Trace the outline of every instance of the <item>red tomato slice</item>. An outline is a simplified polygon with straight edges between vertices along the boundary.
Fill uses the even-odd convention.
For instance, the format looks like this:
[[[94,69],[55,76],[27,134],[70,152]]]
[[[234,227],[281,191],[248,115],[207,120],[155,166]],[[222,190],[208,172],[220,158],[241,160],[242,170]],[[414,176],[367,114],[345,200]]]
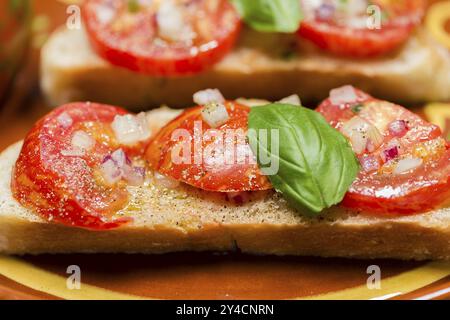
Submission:
[[[303,0],[303,5],[306,16],[302,23],[298,33],[300,37],[311,41],[321,48],[336,55],[356,57],[371,57],[385,54],[394,50],[406,41],[415,28],[421,21],[425,11],[425,2],[421,0],[411,0],[389,1],[384,0],[370,1],[360,0],[358,4],[352,3],[346,5],[340,4],[336,1],[331,4],[325,1],[318,7],[311,7],[307,0]],[[367,22],[370,17],[366,11],[370,4],[378,5],[381,10],[381,29],[371,29],[367,28]],[[361,6],[360,10],[355,9],[355,6]],[[338,9],[343,6],[347,9]]]
[[[425,212],[443,205],[450,198],[450,150],[447,142],[442,137],[442,132],[438,127],[427,122],[403,107],[375,99],[357,89],[353,102],[339,104],[331,99],[325,100],[317,109],[332,125],[346,135],[348,124],[359,118],[367,122],[381,134],[379,142],[375,144],[368,139],[367,146],[363,152],[358,154],[362,167],[361,172],[349,190],[342,204],[347,207],[365,211],[401,214],[405,214]],[[363,137],[370,131],[366,130],[361,135],[355,137]],[[350,141],[354,143],[355,136],[351,136]]]
[[[195,107],[187,110],[162,129],[153,139],[146,152],[146,158],[152,168],[160,173],[198,188],[209,191],[228,192],[254,191],[271,189],[272,187],[266,176],[262,175],[255,161],[252,161],[253,155],[246,138],[248,127],[248,116],[251,108],[232,102],[227,102],[226,106],[230,119],[224,124],[212,130],[210,126],[202,118],[202,107]],[[235,138],[230,138],[231,134],[236,134]],[[180,155],[182,159],[173,160]],[[182,134],[182,139],[178,136]]]
[[[198,73],[210,67],[222,59],[232,49],[240,30],[240,17],[228,0],[211,1],[207,0],[186,0],[148,1],[146,5],[143,1],[129,0],[87,0],[83,9],[85,24],[92,44],[99,54],[113,64],[135,71],[160,76],[178,76]]]
[[[116,228],[128,222],[129,218],[115,216],[116,212],[124,207],[128,202],[128,194],[125,182],[121,181],[112,185],[105,184],[99,169],[105,157],[119,148],[126,150],[127,155],[136,156],[142,153],[144,149],[141,144],[134,147],[123,147],[115,141],[115,136],[111,128],[111,124],[116,115],[126,115],[126,111],[116,107],[104,105],[87,103],[73,103],[58,108],[37,122],[26,138],[14,170],[12,182],[12,189],[14,196],[22,205],[35,211],[48,220],[67,225],[97,230],[102,230]],[[79,152],[73,145],[73,136],[81,132],[91,137],[89,151]]]

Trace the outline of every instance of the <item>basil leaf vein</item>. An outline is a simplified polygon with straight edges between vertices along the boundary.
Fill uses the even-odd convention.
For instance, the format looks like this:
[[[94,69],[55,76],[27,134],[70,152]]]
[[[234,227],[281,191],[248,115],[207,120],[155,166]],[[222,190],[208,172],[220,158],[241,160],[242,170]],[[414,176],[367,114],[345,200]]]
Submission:
[[[264,172],[264,164],[260,162],[260,152],[265,152],[273,161],[279,159],[279,168],[277,173],[268,176],[275,189],[280,192],[293,207],[308,215],[316,215],[325,209],[341,202],[359,172],[359,164],[347,139],[339,132],[330,126],[320,114],[314,111],[301,107],[283,104],[270,104],[270,105],[252,108],[249,118],[249,132],[256,132],[256,134],[249,134],[249,141],[252,149],[258,160],[262,171]],[[270,130],[279,130],[279,139],[278,143],[273,144]],[[259,130],[266,130],[269,136],[264,144],[258,134]],[[272,150],[273,146],[278,150]]]
[[[293,33],[298,30],[302,17],[300,4],[300,0],[231,0],[244,21],[255,30],[263,32],[270,32]]]

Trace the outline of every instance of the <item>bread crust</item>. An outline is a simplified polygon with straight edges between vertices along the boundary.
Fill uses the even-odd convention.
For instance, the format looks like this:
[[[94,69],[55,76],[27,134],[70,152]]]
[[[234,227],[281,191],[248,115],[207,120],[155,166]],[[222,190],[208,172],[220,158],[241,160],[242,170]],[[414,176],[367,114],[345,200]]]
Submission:
[[[227,98],[252,97],[275,101],[295,93],[299,94],[303,101],[307,103],[319,101],[326,97],[331,89],[348,84],[352,84],[379,98],[408,105],[431,101],[450,101],[450,57],[445,49],[439,46],[423,29],[414,34],[404,47],[388,56],[374,59],[355,60],[333,57],[317,50],[304,42],[299,52],[295,47],[295,35],[265,34],[246,29],[242,33],[237,47],[210,71],[195,76],[172,78],[159,78],[133,72],[111,65],[93,52],[83,30],[70,30],[63,28],[53,33],[43,49],[41,57],[41,83],[43,91],[51,104],[58,105],[73,101],[93,101],[113,104],[131,108],[149,108],[167,104],[173,107],[185,107],[191,105],[193,93],[206,88],[219,88]]]
[[[239,251],[254,254],[294,255],[359,258],[386,258],[424,260],[429,259],[450,260],[450,209],[446,208],[412,216],[388,216],[371,215],[335,207],[328,210],[323,217],[307,218],[290,208],[280,196],[273,192],[259,192],[252,194],[250,202],[240,206],[227,202],[221,194],[209,193],[185,186],[170,190],[154,185],[150,179],[144,187],[130,187],[131,202],[120,214],[133,216],[134,222],[119,229],[99,232],[70,227],[47,222],[31,211],[24,208],[12,197],[10,186],[11,171],[22,146],[20,142],[9,148],[0,155],[0,171],[2,175],[0,182],[0,253],[13,254],[70,253],[138,253],[155,254],[180,251]],[[152,129],[156,131],[179,112],[159,108],[148,115]]]

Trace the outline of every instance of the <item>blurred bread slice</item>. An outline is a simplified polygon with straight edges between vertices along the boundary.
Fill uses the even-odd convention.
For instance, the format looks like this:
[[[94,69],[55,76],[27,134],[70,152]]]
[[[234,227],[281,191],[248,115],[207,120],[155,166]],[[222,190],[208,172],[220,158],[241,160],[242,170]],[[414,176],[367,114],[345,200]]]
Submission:
[[[133,223],[116,230],[100,232],[84,230],[47,222],[33,212],[22,207],[11,195],[10,182],[12,169],[20,151],[21,143],[16,143],[0,155],[0,253],[14,254],[69,253],[160,253],[182,251],[240,251],[253,254],[299,255],[331,257],[417,259],[450,259],[450,207],[422,214],[407,216],[391,216],[369,215],[336,207],[332,208],[321,218],[307,218],[290,208],[280,195],[270,192],[257,192],[250,195],[250,201],[241,206],[229,202],[223,194],[205,192],[183,185],[175,189],[166,189],[152,182],[151,176],[145,187],[130,187],[131,202],[120,214],[131,215],[134,219]],[[149,112],[150,125],[154,133],[179,112],[166,108]]]
[[[450,101],[450,56],[447,51],[436,44],[424,30],[419,30],[403,48],[389,56],[376,59],[353,61],[349,59],[342,59],[327,55],[304,43],[299,52],[294,35],[264,34],[245,29],[236,48],[210,71],[199,75],[179,78],[159,78],[129,71],[125,69],[113,66],[98,56],[91,47],[84,30],[69,30],[62,27],[52,35],[42,50],[41,77],[41,86],[50,103],[54,106],[77,100],[88,100],[142,109],[166,104],[177,107],[191,106],[192,94],[204,88],[219,88],[228,98],[249,97],[266,99],[274,101],[295,93],[299,94],[304,102],[315,102],[325,98],[331,89],[346,84],[352,84],[380,98],[392,101],[413,104],[430,101]]]

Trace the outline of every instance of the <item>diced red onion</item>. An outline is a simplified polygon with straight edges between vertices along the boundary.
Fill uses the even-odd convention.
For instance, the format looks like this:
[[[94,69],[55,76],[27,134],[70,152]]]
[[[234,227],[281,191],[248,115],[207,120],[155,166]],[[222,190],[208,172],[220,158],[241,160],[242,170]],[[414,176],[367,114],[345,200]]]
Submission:
[[[399,155],[399,150],[397,146],[394,146],[384,150],[383,153],[383,157],[385,162],[387,162],[391,160],[396,159]]]
[[[358,101],[358,97],[356,92],[353,86],[347,85],[342,87],[334,89],[330,91],[330,100],[333,105],[339,105],[346,104]]]
[[[67,112],[62,112],[57,118],[58,123],[64,128],[66,129],[73,125],[73,120],[71,117]]]
[[[423,160],[419,158],[406,158],[401,160],[397,163],[397,164],[396,168],[394,170],[394,174],[402,174],[408,172],[417,168],[421,166],[423,162]]]
[[[111,159],[113,160],[117,167],[122,168],[129,162],[129,158],[127,161],[127,156],[123,150],[122,149],[118,149],[111,154]]]
[[[124,179],[131,185],[135,186],[139,186],[143,184],[145,180],[145,168],[139,167],[133,167],[131,161],[122,149],[118,149],[111,154],[105,157],[101,166],[103,176],[105,180],[108,184],[112,185],[116,183],[122,179]]]
[[[392,136],[398,137],[402,137],[408,132],[408,128],[407,124],[405,120],[397,120],[392,122],[388,125],[388,127],[389,131]]]
[[[112,160],[112,158],[110,154],[109,154],[105,156],[102,162],[102,164],[110,160]]]
[[[398,158],[402,153],[402,146],[399,140],[395,138],[390,141],[389,142],[380,155],[383,161],[386,162]]]
[[[315,11],[315,15],[317,20],[322,21],[328,21],[332,20],[335,14],[335,9],[334,5],[327,3],[322,3]]]
[[[378,160],[373,156],[369,155],[364,155],[360,160],[361,165],[362,169],[366,172],[370,172],[378,170],[380,168],[380,164]]]
[[[224,103],[225,99],[221,93],[218,89],[207,89],[195,93],[193,97],[195,103],[199,105],[207,105],[211,103]]]
[[[146,173],[146,171],[145,167],[134,167],[135,172],[139,175],[145,177]]]
[[[113,185],[118,182],[122,179],[122,169],[118,168],[116,164],[112,159],[109,159],[102,163],[101,168],[102,175],[107,184],[112,185]]]

